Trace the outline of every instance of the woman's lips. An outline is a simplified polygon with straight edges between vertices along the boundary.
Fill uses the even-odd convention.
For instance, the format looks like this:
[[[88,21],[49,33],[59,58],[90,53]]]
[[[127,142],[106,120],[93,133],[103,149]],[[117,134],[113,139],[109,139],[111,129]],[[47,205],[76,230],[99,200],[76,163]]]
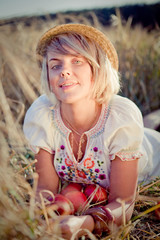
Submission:
[[[60,84],[60,88],[64,89],[69,88],[73,86],[77,85],[77,82],[70,82],[66,83]]]

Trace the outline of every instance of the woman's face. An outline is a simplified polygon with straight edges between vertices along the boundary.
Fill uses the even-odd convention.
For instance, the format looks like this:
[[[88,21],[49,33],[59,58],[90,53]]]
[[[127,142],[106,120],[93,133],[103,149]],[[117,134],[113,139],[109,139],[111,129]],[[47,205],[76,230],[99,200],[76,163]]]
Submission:
[[[47,57],[49,83],[50,85],[51,91],[55,94],[56,98],[62,102],[70,104],[83,99],[89,99],[91,91],[92,83],[92,74],[91,67],[87,60],[82,56],[78,55],[75,51],[71,50],[70,49],[70,53],[71,54],[67,55],[56,54],[52,52],[48,52]]]

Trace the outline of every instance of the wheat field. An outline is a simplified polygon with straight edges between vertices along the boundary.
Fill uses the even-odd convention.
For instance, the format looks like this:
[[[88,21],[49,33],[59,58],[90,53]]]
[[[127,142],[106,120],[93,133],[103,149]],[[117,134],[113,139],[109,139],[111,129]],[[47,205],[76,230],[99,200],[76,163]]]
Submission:
[[[47,215],[45,208],[45,202],[43,198],[40,207],[35,200],[35,195],[37,183],[37,177],[34,167],[35,162],[34,155],[29,149],[22,131],[22,126],[25,113],[32,102],[42,93],[40,83],[40,72],[35,59],[35,49],[39,38],[47,29],[56,25],[68,22],[72,22],[88,24],[100,28],[111,39],[117,50],[119,58],[119,67],[121,76],[122,88],[120,94],[129,98],[136,103],[144,115],[160,108],[160,32],[158,28],[150,32],[138,25],[131,28],[132,18],[129,18],[127,22],[123,21],[118,10],[115,15],[111,17],[111,25],[107,27],[102,26],[93,12],[88,12],[88,18],[84,17],[83,13],[77,14],[57,14],[53,21],[48,15],[45,21],[38,19],[28,25],[23,21],[13,24],[5,24],[0,27],[0,135],[0,239],[28,240],[33,239],[39,240],[62,239],[55,214]],[[160,222],[156,217],[154,211],[158,206],[157,203],[160,202],[160,179],[157,178],[146,184],[138,186],[135,208],[131,221],[117,230],[110,236],[106,236],[102,239],[160,239]],[[93,234],[86,232],[87,237],[82,237],[82,239],[96,239]],[[50,224],[51,217],[54,221],[54,224]],[[78,239],[74,235],[72,239]]]

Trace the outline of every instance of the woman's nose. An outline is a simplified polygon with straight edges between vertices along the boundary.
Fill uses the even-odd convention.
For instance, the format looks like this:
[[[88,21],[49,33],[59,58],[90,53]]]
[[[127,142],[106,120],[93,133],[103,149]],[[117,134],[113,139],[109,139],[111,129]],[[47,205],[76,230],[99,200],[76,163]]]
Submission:
[[[62,78],[66,78],[70,76],[71,74],[69,71],[63,70],[60,75],[61,75]]]

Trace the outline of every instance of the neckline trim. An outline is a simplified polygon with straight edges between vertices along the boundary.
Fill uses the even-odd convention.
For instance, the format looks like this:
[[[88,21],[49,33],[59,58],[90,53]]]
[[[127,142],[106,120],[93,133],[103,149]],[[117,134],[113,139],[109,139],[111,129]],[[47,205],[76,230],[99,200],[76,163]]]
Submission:
[[[107,105],[103,104],[102,107],[100,115],[98,120],[94,126],[90,129],[89,130],[84,132],[87,136],[88,137],[93,138],[98,136],[104,132],[105,124],[109,116],[110,110],[110,105]],[[64,137],[69,136],[69,135],[72,131],[65,125],[61,117],[60,111],[60,107],[59,106],[55,106],[57,107],[51,109],[52,113],[52,119],[54,124],[56,128],[60,133],[60,134],[64,136]]]

